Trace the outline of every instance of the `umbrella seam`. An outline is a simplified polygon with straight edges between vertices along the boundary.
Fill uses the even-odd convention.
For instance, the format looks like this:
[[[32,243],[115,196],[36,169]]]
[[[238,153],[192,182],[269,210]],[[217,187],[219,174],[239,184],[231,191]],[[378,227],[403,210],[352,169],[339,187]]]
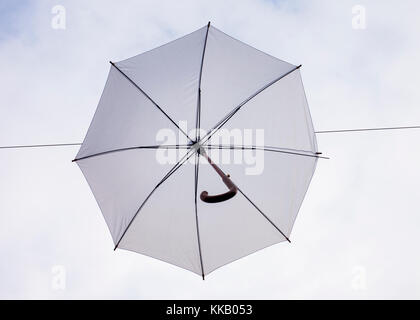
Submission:
[[[161,185],[190,158],[194,153],[195,152],[191,152],[188,156],[189,150],[183,157],[183,158],[178,161],[161,180],[153,189],[142,203],[125,229],[122,235],[116,244],[114,248],[114,252],[118,247],[118,246],[122,240],[129,228],[132,224],[136,217],[148,200],[159,186]]]
[[[194,200],[195,202],[195,211],[196,225],[196,229],[198,245],[200,262],[203,281],[205,276],[204,271],[203,261],[202,254],[201,243],[199,229],[198,215],[197,196],[198,185],[199,167],[199,157],[200,155],[198,151],[196,154],[195,175],[195,188],[194,192],[195,196]]]
[[[279,231],[284,238],[290,243],[291,242],[289,238],[282,232],[280,228],[279,228],[264,214],[260,208],[256,206],[256,204],[247,197],[239,187],[237,187],[238,191],[253,205],[268,222]]]
[[[230,150],[228,149],[235,150],[257,150],[271,152],[281,153],[294,155],[305,156],[309,157],[325,159],[329,159],[328,157],[322,156],[315,154],[311,151],[306,151],[302,150],[301,152],[309,152],[313,154],[298,153],[298,149],[296,152],[291,151],[279,150],[275,148],[277,147],[261,146],[262,147],[256,146],[235,146],[213,145],[204,145],[203,148],[213,149]],[[289,150],[293,150],[295,149],[291,149]]]
[[[207,25],[207,28],[204,43],[203,49],[199,74],[198,91],[197,107],[196,118],[196,141],[199,141],[200,137],[201,116],[201,87],[202,75],[204,60],[206,50],[209,31],[210,25],[210,20]]]
[[[222,127],[241,109],[244,105],[254,98],[259,94],[274,84],[301,67],[301,65],[299,65],[294,68],[281,76],[273,80],[258,90],[242,102],[230,112],[215,125],[212,129],[207,132],[203,139],[203,140],[206,139],[203,143],[207,141]]]
[[[105,155],[110,153],[126,151],[137,149],[184,149],[182,148],[190,149],[190,146],[186,145],[156,145],[152,146],[139,146],[116,149],[105,151],[90,155],[74,159],[72,162],[78,161],[97,156]]]
[[[152,104],[156,106],[180,131],[181,132],[192,142],[194,141],[188,136],[188,134],[183,131],[175,122],[159,105],[143,90],[129,77],[121,70],[120,70],[116,64],[111,61],[110,60],[111,65],[115,68],[131,83],[147,98],[152,102]]]

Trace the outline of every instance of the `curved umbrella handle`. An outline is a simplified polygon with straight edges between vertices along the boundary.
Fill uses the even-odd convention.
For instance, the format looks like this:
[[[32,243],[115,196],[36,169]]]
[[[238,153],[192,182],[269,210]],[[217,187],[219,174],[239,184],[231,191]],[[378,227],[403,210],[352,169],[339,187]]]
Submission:
[[[230,176],[223,173],[223,172],[208,156],[203,149],[200,153],[201,154],[205,157],[219,175],[224,183],[228,188],[230,190],[225,193],[220,194],[216,195],[208,195],[208,192],[206,191],[201,192],[200,197],[201,200],[207,203],[217,203],[225,201],[230,199],[234,197],[237,193],[237,188],[230,178]]]
[[[201,200],[207,203],[215,203],[222,202],[228,200],[232,198],[236,195],[237,191],[237,188],[233,183],[229,177],[230,176],[224,176],[222,179],[225,184],[229,189],[230,190],[225,193],[224,193],[216,195],[208,195],[208,192],[206,191],[201,192],[200,197]]]

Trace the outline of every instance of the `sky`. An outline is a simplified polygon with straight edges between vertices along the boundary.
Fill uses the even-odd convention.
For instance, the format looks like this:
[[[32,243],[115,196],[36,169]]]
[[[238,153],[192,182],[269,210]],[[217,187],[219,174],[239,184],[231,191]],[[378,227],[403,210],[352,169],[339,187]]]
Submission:
[[[203,281],[195,274],[145,256],[122,250],[113,251],[113,243],[98,206],[79,168],[72,161],[79,147],[63,147],[39,149],[0,149],[0,298],[7,299],[295,299],[405,299],[420,298],[420,258],[418,254],[420,210],[419,130],[397,131],[318,135],[318,148],[331,160],[320,160],[293,229],[290,243],[280,243],[227,265],[211,274]],[[109,60],[119,61],[155,47],[203,27],[208,21],[221,30],[265,52],[296,65],[303,64],[301,70],[315,130],[420,125],[420,117],[418,84],[420,80],[418,1],[376,1],[217,1],[11,1],[5,0],[0,5],[0,141],[2,145],[82,142],[97,105],[109,70]],[[52,28],[55,5],[64,6],[66,17],[65,29]],[[355,25],[355,5],[365,9],[365,26]]]

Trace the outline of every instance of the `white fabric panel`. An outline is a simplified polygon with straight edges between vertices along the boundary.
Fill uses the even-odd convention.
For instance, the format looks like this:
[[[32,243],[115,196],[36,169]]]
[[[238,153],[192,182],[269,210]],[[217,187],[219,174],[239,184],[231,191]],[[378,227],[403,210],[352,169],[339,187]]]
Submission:
[[[143,201],[150,192],[170,169],[173,165],[161,165],[156,162],[156,150],[135,149],[119,152],[110,153],[77,161],[77,163],[82,171],[91,189],[100,208],[113,238],[114,244],[116,244],[133,216]]]
[[[202,254],[203,264],[205,275],[224,265],[273,244],[287,240],[239,193],[235,197],[227,201],[220,203],[205,203],[199,200],[198,205],[198,216]],[[210,195],[226,192],[227,190],[221,179],[209,164],[201,164],[199,174],[199,194],[203,191],[208,191]]]
[[[201,275],[201,267],[199,253],[195,215],[194,196],[194,180],[195,176],[194,165],[188,161],[182,166],[159,187],[148,200],[135,219],[120,243],[118,247],[124,249],[134,251],[175,265]]]
[[[201,113],[201,127],[208,130],[212,127],[229,112],[247,98],[270,82],[293,69],[295,66],[273,57],[235,39],[227,35],[214,27],[210,26],[204,60],[202,78]]]
[[[187,121],[190,130],[195,128],[195,123],[198,93],[198,82],[202,55],[207,27],[204,27],[181,38],[152,50],[119,62],[115,64],[127,75],[167,113],[178,124],[179,121]]]
[[[167,128],[178,130],[149,100],[115,68],[111,66],[107,81],[97,109],[84,141],[76,157],[79,158],[106,151],[129,147],[141,146],[156,145],[156,134],[160,129]]]
[[[260,93],[243,106],[223,127],[226,131],[221,133],[225,134],[225,138],[236,129],[240,129],[242,133],[248,129],[251,134],[247,137],[243,134],[243,145],[271,146],[297,150],[302,150],[316,152],[317,148],[316,139],[308,106],[303,87],[299,70],[295,70],[277,82]],[[212,144],[224,144],[222,137],[216,133],[209,142]],[[260,130],[260,137],[263,136],[263,140],[257,140],[258,135],[256,130]],[[236,143],[232,138],[232,143]]]
[[[229,173],[233,182],[252,200],[285,235],[289,237],[295,220],[308,188],[316,167],[317,158],[305,156],[287,154],[275,152],[269,152],[250,150],[224,150],[218,152],[214,150],[207,150],[208,155],[215,161],[222,158],[229,159],[225,153],[230,153],[230,164],[223,163],[218,166],[226,173]],[[242,159],[240,164],[235,164],[235,155],[237,160]],[[252,170],[253,174],[248,174],[247,170]],[[225,186],[220,182],[220,187]]]

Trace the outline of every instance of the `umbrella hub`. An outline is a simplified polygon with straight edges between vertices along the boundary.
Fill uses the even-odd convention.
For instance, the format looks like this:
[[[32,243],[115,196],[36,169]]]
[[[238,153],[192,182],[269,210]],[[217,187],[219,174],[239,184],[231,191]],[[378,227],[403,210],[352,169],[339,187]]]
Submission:
[[[204,150],[202,147],[202,145],[199,140],[198,142],[192,143],[190,143],[190,145],[191,149],[196,150],[194,151],[200,154],[203,154]]]

